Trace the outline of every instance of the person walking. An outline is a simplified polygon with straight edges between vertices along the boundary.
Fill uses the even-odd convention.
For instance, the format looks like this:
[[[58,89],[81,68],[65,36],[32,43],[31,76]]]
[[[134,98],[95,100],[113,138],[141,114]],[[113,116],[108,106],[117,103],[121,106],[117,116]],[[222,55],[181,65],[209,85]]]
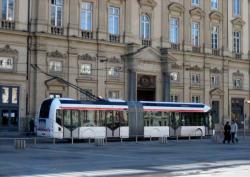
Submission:
[[[234,121],[236,120],[232,120],[231,127],[231,135],[232,143],[235,143],[235,141],[238,142],[237,137],[238,126],[236,122]]]
[[[224,144],[227,140],[228,143],[230,143],[230,137],[231,127],[229,123],[229,121],[227,121],[224,127],[224,138],[223,142]]]

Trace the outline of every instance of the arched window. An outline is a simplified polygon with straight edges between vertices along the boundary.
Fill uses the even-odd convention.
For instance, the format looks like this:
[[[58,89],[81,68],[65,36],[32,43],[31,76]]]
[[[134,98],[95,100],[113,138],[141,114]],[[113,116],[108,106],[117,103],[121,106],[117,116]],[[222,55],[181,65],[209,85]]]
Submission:
[[[142,15],[141,18],[141,32],[140,30],[141,37],[142,39],[146,39],[149,40],[150,38],[150,19],[148,15]]]

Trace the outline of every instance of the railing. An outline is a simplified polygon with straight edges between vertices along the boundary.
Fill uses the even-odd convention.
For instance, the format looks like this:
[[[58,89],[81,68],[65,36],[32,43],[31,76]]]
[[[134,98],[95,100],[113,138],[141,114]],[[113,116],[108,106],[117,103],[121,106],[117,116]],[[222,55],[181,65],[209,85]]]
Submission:
[[[113,43],[120,43],[120,36],[119,35],[109,34],[109,41]]]
[[[87,39],[93,39],[93,32],[92,31],[88,31],[82,30],[81,32],[82,38]]]
[[[220,50],[218,49],[212,49],[212,55],[219,56],[220,56]]]
[[[240,53],[235,53],[235,59],[241,59],[242,58],[242,54]]]
[[[201,47],[199,46],[192,46],[192,52],[199,53],[201,52]]]
[[[11,20],[1,20],[1,28],[6,29],[11,29],[11,30],[15,29],[15,22]]]
[[[53,26],[51,26],[51,33],[57,35],[63,35],[64,31],[63,27]]]
[[[142,40],[142,45],[147,46],[151,46],[151,40],[143,39]]]
[[[172,43],[171,44],[171,49],[176,50],[180,51],[178,50],[180,50],[180,44]]]

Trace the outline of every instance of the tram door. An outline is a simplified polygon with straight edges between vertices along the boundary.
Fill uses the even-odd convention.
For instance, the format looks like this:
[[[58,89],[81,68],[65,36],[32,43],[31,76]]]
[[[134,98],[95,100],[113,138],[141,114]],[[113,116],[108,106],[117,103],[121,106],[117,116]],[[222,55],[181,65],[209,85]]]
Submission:
[[[79,111],[75,110],[64,110],[63,113],[63,137],[65,138],[78,137],[80,132],[75,130],[79,127]]]
[[[120,111],[106,111],[106,129],[107,137],[120,137],[120,115],[123,113]]]

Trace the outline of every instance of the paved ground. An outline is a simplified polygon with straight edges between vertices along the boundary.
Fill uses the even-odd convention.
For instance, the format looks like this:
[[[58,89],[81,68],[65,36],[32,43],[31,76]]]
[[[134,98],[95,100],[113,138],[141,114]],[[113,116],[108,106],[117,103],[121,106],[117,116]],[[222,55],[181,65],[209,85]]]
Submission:
[[[80,144],[42,144],[30,145],[24,150],[15,150],[12,143],[6,143],[0,142],[0,176],[34,176],[38,177],[53,176],[65,177],[72,176],[133,176],[160,177],[164,176],[168,177],[177,176],[191,176],[202,177],[213,176],[240,177],[244,176],[249,177],[250,171],[250,139],[241,140],[239,144],[214,144],[208,139],[204,140],[190,140],[168,141],[167,144],[161,144],[157,141],[149,142],[122,142],[124,143],[116,142],[108,143],[102,147],[98,147],[93,144],[84,143]]]

